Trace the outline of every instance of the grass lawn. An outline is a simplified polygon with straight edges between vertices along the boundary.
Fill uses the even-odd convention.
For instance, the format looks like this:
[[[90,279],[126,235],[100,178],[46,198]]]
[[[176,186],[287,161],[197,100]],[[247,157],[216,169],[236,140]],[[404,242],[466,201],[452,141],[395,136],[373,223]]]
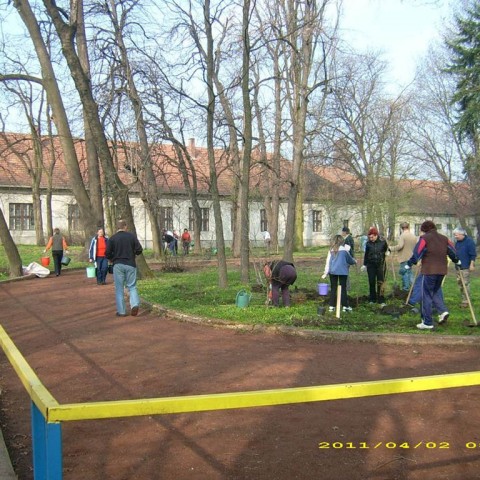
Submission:
[[[265,306],[266,292],[259,283],[262,278],[257,279],[252,267],[249,286],[241,285],[238,266],[228,265],[228,289],[218,289],[216,262],[204,263],[202,256],[190,256],[185,260],[179,256],[179,272],[164,271],[165,263],[154,264],[152,252],[147,250],[145,256],[155,270],[155,279],[139,280],[140,295],[147,301],[192,315],[250,324],[303,326],[323,330],[413,333],[427,335],[432,333],[417,330],[415,326],[420,320],[419,315],[408,311],[396,319],[382,312],[381,306],[368,304],[366,297],[368,290],[367,275],[352,267],[350,277],[351,288],[348,294],[354,311],[342,314],[339,320],[333,314],[317,315],[317,307],[325,304],[325,297],[318,295],[317,283],[328,283],[320,279],[324,266],[326,255],[326,248],[314,248],[295,256],[298,278],[294,287],[290,287],[293,302],[291,308],[273,308]],[[470,328],[464,325],[465,321],[472,323],[470,310],[460,307],[460,292],[456,282],[455,271],[452,264],[443,286],[445,302],[450,313],[449,321],[435,329],[435,334],[462,335],[480,335],[480,328]],[[393,270],[389,258],[386,291],[388,308],[404,306],[404,299],[392,295],[394,288]],[[23,265],[27,265],[33,261],[40,263],[43,247],[20,245],[19,249]],[[69,256],[73,259],[67,269],[87,267],[88,263],[79,259],[82,247],[70,247]],[[475,271],[471,281],[471,297],[474,308],[479,305],[480,299],[479,289],[480,279]],[[248,308],[238,308],[235,304],[237,293],[244,288],[252,296]],[[0,279],[8,278],[7,263],[3,249],[0,245]],[[263,264],[262,251],[253,253],[251,260],[255,262],[260,272]],[[395,271],[395,281],[398,286],[401,282],[396,266]]]
[[[216,267],[195,267],[193,263],[185,262],[185,271],[180,273],[159,271],[154,280],[143,280],[138,283],[142,297],[151,302],[193,315],[250,324],[305,326],[305,327],[324,330],[431,334],[431,332],[419,331],[415,325],[420,322],[419,314],[411,313],[409,309],[397,319],[383,313],[379,305],[370,305],[366,298],[368,291],[367,275],[352,267],[350,278],[351,288],[349,295],[353,311],[341,314],[341,319],[337,319],[334,314],[317,315],[317,306],[325,304],[325,297],[318,296],[317,283],[326,281],[320,279],[324,266],[326,250],[318,250],[314,255],[295,255],[298,277],[294,287],[290,287],[293,303],[290,309],[265,307],[266,292],[260,288],[255,277],[255,272],[252,267],[250,286],[241,285],[238,268],[229,268],[228,280],[229,286],[224,290],[218,289]],[[445,280],[443,290],[446,304],[451,316],[447,323],[436,328],[436,334],[460,335],[480,335],[480,328],[470,328],[464,325],[465,321],[472,323],[470,309],[460,308],[460,292],[456,282],[455,270],[452,264]],[[388,309],[404,307],[405,299],[393,295],[394,287],[393,271],[389,260],[386,292]],[[245,288],[251,295],[250,305],[246,308],[237,308],[235,304],[237,292]],[[478,294],[480,279],[474,273],[471,284],[472,305],[478,305],[480,299]],[[397,266],[395,270],[395,280],[397,285],[401,284]],[[262,261],[257,258],[259,267]]]

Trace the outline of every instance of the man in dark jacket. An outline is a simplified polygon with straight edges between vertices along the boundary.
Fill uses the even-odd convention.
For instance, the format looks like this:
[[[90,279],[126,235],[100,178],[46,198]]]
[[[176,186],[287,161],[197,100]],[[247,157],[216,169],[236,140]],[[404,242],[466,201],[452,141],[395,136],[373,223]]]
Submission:
[[[353,258],[354,256],[355,258],[354,245],[354,240],[348,227],[343,227],[341,231],[341,235],[343,236],[345,245],[348,245],[350,248],[349,252]]]
[[[136,236],[132,233],[127,231],[127,225],[125,220],[119,220],[117,223],[117,231],[109,240],[107,245],[106,256],[113,264],[113,275],[115,287],[115,293],[117,312],[116,316],[126,317],[126,309],[124,295],[124,287],[128,288],[130,296],[131,315],[134,316],[138,315],[140,301],[136,283],[137,279],[136,256],[141,254],[143,250]]]
[[[420,230],[423,232],[415,247],[411,258],[408,260],[406,268],[410,268],[414,264],[421,260],[422,285],[421,286],[421,316],[422,322],[416,328],[429,330],[433,329],[432,307],[433,299],[442,285],[443,279],[447,273],[447,255],[455,264],[459,261],[452,242],[445,236],[438,233],[435,224],[431,221],[425,221],[421,226]]]

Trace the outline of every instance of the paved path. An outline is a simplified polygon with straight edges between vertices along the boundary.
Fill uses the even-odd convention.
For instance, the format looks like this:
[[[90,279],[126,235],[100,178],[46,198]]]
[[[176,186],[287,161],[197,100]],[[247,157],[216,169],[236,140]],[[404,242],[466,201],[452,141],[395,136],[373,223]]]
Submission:
[[[338,341],[331,338],[310,338],[253,331],[214,328],[177,321],[141,310],[139,317],[115,317],[113,285],[97,286],[95,280],[86,278],[84,271],[66,271],[62,276],[0,284],[0,323],[59,403],[118,400],[299,387],[419,376],[480,370],[479,345],[455,345]],[[217,412],[66,423],[62,426],[64,480],[205,480],[284,480],[320,478],[342,480],[447,478],[451,480],[477,479],[480,468],[480,438],[478,432],[479,386],[419,393]],[[0,400],[3,430],[19,480],[32,480],[29,398],[4,356],[0,354],[0,384],[5,388]],[[333,443],[346,447],[332,449]],[[411,448],[394,446],[409,444]]]

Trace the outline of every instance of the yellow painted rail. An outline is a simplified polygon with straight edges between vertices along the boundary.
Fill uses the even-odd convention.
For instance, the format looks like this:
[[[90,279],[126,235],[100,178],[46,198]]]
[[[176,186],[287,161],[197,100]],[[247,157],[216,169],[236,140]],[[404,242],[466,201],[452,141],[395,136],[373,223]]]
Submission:
[[[480,385],[480,372],[464,373],[377,381],[297,388],[187,396],[124,401],[102,402],[79,404],[65,404],[48,408],[48,421],[63,421],[149,415],[194,412],[266,406],[332,400],[433,390],[440,389]]]
[[[166,414],[245,408],[365,397],[473,386],[480,385],[480,371],[451,374],[340,384],[321,386],[239,392],[146,399],[66,404],[60,405],[43,385],[0,325],[0,342],[2,347],[31,397],[48,422],[56,422]]]

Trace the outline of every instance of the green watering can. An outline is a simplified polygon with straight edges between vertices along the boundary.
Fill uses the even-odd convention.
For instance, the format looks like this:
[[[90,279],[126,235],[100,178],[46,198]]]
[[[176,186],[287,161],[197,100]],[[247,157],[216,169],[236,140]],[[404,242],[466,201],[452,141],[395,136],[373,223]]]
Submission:
[[[237,293],[236,298],[236,306],[239,308],[245,308],[249,305],[251,298],[251,294],[244,290],[241,290]]]

